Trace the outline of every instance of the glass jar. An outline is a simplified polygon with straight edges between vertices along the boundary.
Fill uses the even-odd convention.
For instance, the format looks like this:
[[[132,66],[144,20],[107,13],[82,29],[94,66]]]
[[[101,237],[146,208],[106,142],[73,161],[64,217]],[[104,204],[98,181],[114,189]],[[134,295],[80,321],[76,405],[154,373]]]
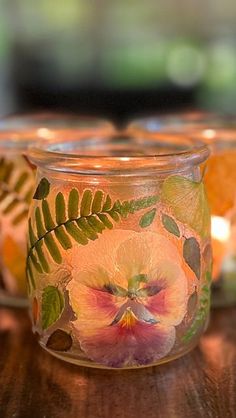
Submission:
[[[163,135],[158,139],[127,137],[117,135],[79,141],[61,142],[36,147],[30,151],[30,160],[38,167],[35,193],[30,209],[27,266],[27,272],[33,329],[39,336],[41,346],[57,357],[75,364],[103,368],[136,368],[160,364],[183,355],[195,346],[205,328],[209,310],[211,271],[210,216],[199,166],[208,157],[208,149],[200,143],[194,145],[187,137]]]
[[[29,205],[33,194],[33,190],[35,182],[35,171],[33,166],[26,157],[28,147],[37,138],[42,140],[59,138],[62,133],[68,132],[67,137],[73,136],[77,138],[97,132],[100,134],[104,132],[111,132],[113,129],[110,123],[96,118],[82,117],[67,114],[41,113],[39,114],[32,114],[10,117],[0,120],[0,212],[1,216],[0,225],[0,269],[1,273],[0,282],[0,304],[8,305],[27,306],[27,300],[26,282],[25,273],[26,245],[27,220]]]
[[[236,305],[236,124],[229,118],[224,120],[218,120],[209,122],[196,131],[194,135],[197,139],[201,138],[209,146],[211,153],[205,172],[205,180],[206,188],[212,215],[211,218],[211,227],[213,258],[213,276],[212,305],[217,306]]]
[[[127,130],[129,133],[137,136],[142,135],[148,135],[152,136],[155,134],[162,132],[170,133],[171,132],[176,132],[189,134],[189,131],[196,128],[196,126],[204,124],[208,120],[216,117],[213,113],[196,110],[190,111],[156,115],[144,116],[132,121],[128,125]]]

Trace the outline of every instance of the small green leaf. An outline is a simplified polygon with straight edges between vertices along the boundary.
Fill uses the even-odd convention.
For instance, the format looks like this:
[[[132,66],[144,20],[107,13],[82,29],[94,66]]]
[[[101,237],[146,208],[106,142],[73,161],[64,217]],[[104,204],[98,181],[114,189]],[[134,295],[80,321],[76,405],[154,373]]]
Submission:
[[[88,223],[87,219],[85,218],[81,218],[77,220],[77,224],[82,231],[88,238],[92,240],[96,240],[98,237],[98,236],[96,232]]]
[[[56,220],[57,225],[60,225],[66,222],[66,215],[65,200],[63,195],[60,191],[56,196],[55,204]]]
[[[34,246],[35,242],[36,244],[37,238],[34,233],[32,226],[31,219],[29,219],[28,224],[28,229],[29,237],[30,245],[33,246]]]
[[[113,225],[111,221],[109,220],[107,215],[103,214],[99,214],[97,215],[98,217],[105,226],[106,227],[109,229],[113,229]]]
[[[44,330],[48,328],[58,320],[61,315],[65,305],[64,300],[63,294],[59,291],[59,289],[53,286],[49,285],[43,290],[42,299],[42,327]]]
[[[84,245],[88,244],[88,240],[85,234],[80,230],[75,222],[71,222],[67,224],[65,224],[65,227],[67,231],[75,241],[82,245]]]
[[[39,183],[34,194],[33,199],[40,200],[41,200],[47,197],[49,193],[50,189],[50,185],[49,181],[45,178],[42,178]]]
[[[104,212],[109,211],[107,210],[111,209],[112,203],[111,199],[109,195],[108,196],[107,194],[106,199],[103,205],[102,210]]]
[[[37,233],[39,239],[45,235],[46,231],[43,225],[41,214],[39,207],[38,206],[35,210],[35,217]]]
[[[145,228],[149,226],[153,221],[155,217],[156,213],[156,208],[153,209],[145,213],[141,218],[139,224],[142,228]]]
[[[60,329],[58,329],[52,333],[49,337],[46,344],[46,347],[52,350],[59,351],[65,351],[63,352],[70,350],[71,347],[73,342],[72,339],[71,335],[64,331]]]
[[[77,189],[73,188],[70,192],[69,196],[68,205],[68,218],[71,219],[76,219],[78,216],[79,197],[79,194]]]
[[[42,241],[38,241],[35,243],[35,247],[34,247],[38,257],[39,261],[44,272],[49,273],[50,271],[50,269],[47,261],[45,257],[44,253],[42,249],[42,245],[43,245]]]
[[[93,229],[99,233],[100,233],[105,229],[105,225],[93,215],[92,215],[87,219],[89,224]]]
[[[198,279],[200,279],[201,271],[201,263],[200,248],[199,244],[195,238],[193,237],[192,237],[185,240],[183,248],[183,252],[184,260],[195,274]]]
[[[100,212],[102,207],[103,193],[101,190],[97,190],[95,193],[93,200],[92,207],[92,213],[98,213]]]
[[[57,239],[60,243],[62,247],[66,250],[71,248],[72,246],[71,240],[70,239],[66,232],[65,233],[64,226],[62,225],[55,229],[55,235]]]
[[[178,237],[180,237],[180,232],[177,224],[173,218],[165,214],[162,214],[162,222],[165,229],[169,232],[173,234]]]
[[[16,183],[14,189],[17,192],[19,192],[22,188],[29,176],[29,173],[27,172],[22,172],[22,173]]]
[[[47,230],[47,231],[52,230],[55,226],[54,222],[51,215],[49,206],[47,200],[43,200],[42,203],[42,210],[44,219],[44,223]]]
[[[91,212],[92,194],[91,190],[85,190],[83,194],[82,200],[81,202],[80,215],[83,216],[88,216]]]
[[[51,256],[56,263],[59,264],[62,262],[62,257],[60,252],[54,239],[51,233],[45,235],[44,240],[48,250]]]

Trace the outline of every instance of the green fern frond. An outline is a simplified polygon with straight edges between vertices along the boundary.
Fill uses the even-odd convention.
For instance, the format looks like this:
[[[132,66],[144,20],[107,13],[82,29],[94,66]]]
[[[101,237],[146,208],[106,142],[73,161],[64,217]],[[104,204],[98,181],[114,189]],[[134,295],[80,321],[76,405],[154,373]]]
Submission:
[[[31,277],[32,268],[34,268],[39,272],[49,273],[48,255],[56,264],[61,264],[62,260],[61,249],[67,250],[71,248],[74,241],[81,245],[87,245],[90,240],[96,240],[105,229],[112,229],[115,223],[135,212],[149,207],[155,205],[158,200],[158,196],[150,196],[134,200],[121,202],[118,200],[113,203],[111,197],[100,190],[93,192],[89,189],[85,190],[81,196],[78,190],[74,188],[69,193],[68,202],[62,193],[58,192],[55,198],[55,217],[52,216],[47,199],[42,200],[34,211],[35,231],[32,226],[32,220],[29,218],[29,230],[28,234],[29,238],[27,262],[27,271],[30,265],[28,277],[32,286],[34,286]]]
[[[12,215],[11,221],[13,225],[18,225],[21,221],[27,217],[30,203],[33,192],[32,179],[29,172],[24,170],[25,169],[19,171],[17,164],[4,158],[0,159],[0,212],[5,215]],[[15,172],[19,173],[16,178]]]

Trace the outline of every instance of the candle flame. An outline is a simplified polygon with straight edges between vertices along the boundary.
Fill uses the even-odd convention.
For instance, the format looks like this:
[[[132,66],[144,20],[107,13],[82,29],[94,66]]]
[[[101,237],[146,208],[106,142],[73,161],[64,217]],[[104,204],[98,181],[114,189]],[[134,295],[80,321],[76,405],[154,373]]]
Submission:
[[[230,222],[226,219],[222,217],[216,216],[212,216],[211,219],[211,232],[212,238],[222,242],[226,242],[229,239],[230,235]]]

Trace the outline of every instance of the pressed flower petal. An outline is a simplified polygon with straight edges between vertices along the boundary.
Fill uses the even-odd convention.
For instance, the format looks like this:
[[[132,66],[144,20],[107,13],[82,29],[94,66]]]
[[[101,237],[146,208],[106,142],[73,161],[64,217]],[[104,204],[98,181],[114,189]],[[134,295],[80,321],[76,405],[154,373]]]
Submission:
[[[143,302],[147,310],[152,313],[155,318],[163,324],[168,325],[178,325],[182,320],[186,312],[187,296],[187,281],[184,272],[180,266],[169,261],[164,260],[158,263],[158,268],[154,270],[150,273],[150,281],[140,289],[140,294],[145,296],[145,289],[148,296],[143,298]]]
[[[127,281],[136,276],[140,276],[140,274],[145,274],[149,277],[149,273],[158,266],[158,263],[164,259],[168,262],[168,260],[177,264],[181,262],[181,259],[178,251],[174,245],[165,236],[150,232],[136,234],[134,235],[120,245],[117,251],[117,260],[116,260],[120,275],[125,276]]]
[[[75,334],[80,341],[81,347],[89,357],[96,362],[111,367],[125,367],[154,363],[168,354],[174,345],[175,337],[175,331],[174,327],[166,327],[159,324],[150,324],[138,320],[132,313],[128,312],[117,324],[101,328],[99,332],[95,332],[88,328],[81,330],[75,325]]]

